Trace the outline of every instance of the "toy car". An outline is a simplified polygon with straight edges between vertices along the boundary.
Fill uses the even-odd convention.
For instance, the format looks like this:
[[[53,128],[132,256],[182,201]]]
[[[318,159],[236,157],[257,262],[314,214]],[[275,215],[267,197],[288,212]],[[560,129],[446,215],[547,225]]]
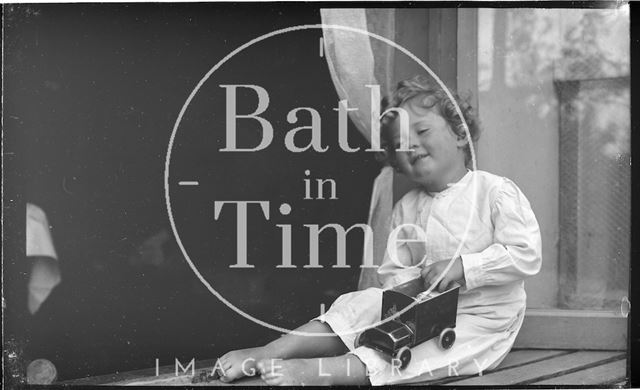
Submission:
[[[365,330],[356,339],[355,346],[367,346],[399,360],[401,369],[405,368],[411,360],[411,352],[410,348],[438,336],[438,345],[443,349],[449,349],[454,344],[456,336],[455,332],[458,298],[460,285],[456,284],[442,293],[433,292],[425,296],[421,294],[425,289],[423,278],[418,278],[384,291],[382,302],[382,319],[387,319],[416,301],[417,303],[403,314],[376,327]]]

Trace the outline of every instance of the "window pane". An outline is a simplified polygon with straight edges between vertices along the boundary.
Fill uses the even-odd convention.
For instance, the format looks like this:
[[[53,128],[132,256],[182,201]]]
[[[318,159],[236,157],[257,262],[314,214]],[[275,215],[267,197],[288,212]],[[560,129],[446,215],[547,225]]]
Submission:
[[[556,83],[561,104],[560,155],[560,306],[570,308],[600,308],[615,309],[619,307],[622,297],[627,295],[630,246],[630,133],[629,78],[624,78],[561,82]]]
[[[614,9],[478,9],[478,107],[484,130],[478,144],[478,168],[513,179],[529,198],[541,228],[543,247],[543,266],[540,273],[526,282],[529,308],[619,309],[622,299],[628,294],[630,193],[629,11],[627,5]]]

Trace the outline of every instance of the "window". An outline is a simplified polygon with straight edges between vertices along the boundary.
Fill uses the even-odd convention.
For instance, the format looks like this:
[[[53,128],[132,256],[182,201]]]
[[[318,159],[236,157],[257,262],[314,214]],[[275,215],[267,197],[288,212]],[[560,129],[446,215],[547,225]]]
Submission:
[[[567,19],[564,26],[562,57],[557,63],[555,85],[559,103],[560,141],[560,217],[559,306],[574,309],[617,309],[627,294],[630,250],[630,89],[628,49],[620,46],[619,42],[629,42],[628,29],[628,18],[622,18],[620,13],[609,10],[590,10]]]

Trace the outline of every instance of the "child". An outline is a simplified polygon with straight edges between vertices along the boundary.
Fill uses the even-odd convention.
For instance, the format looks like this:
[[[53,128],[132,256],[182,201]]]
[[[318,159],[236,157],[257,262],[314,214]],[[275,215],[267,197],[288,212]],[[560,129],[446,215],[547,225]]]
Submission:
[[[528,201],[515,184],[509,180],[486,172],[468,170],[470,150],[463,124],[445,93],[432,87],[419,77],[399,83],[387,106],[404,109],[409,115],[409,152],[401,151],[401,133],[397,110],[382,117],[382,132],[390,163],[418,185],[398,202],[393,211],[392,228],[405,224],[419,225],[426,233],[426,242],[415,243],[416,229],[404,228],[399,231],[397,248],[389,248],[378,273],[384,288],[389,288],[422,275],[428,287],[434,283],[461,246],[460,255],[435,288],[443,292],[453,281],[461,284],[457,316],[456,341],[449,350],[441,350],[435,339],[412,347],[412,361],[403,371],[387,357],[368,347],[353,347],[357,334],[353,330],[367,328],[380,320],[382,289],[373,288],[341,295],[325,314],[297,329],[307,333],[335,333],[334,337],[316,337],[288,334],[262,347],[229,352],[219,360],[224,374],[221,379],[226,382],[258,372],[269,385],[330,384],[341,385],[413,383],[451,376],[476,374],[496,367],[508,353],[522,324],[526,302],[523,279],[536,274],[541,267],[541,242],[538,224]],[[478,128],[467,104],[459,103],[472,139],[477,139]],[[395,256],[388,255],[395,249]]]

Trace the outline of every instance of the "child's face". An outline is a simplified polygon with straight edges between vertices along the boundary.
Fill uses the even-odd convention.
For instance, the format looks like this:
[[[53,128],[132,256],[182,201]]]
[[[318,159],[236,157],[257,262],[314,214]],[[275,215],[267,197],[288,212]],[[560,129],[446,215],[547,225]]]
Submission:
[[[397,151],[401,146],[400,119],[396,119],[391,127],[392,131],[391,137],[395,151],[395,159],[396,165],[400,171],[413,181],[429,189],[443,185],[442,181],[455,170],[465,166],[465,160],[464,147],[466,143],[465,138],[459,139],[453,131],[448,123],[439,113],[436,107],[428,109],[418,106],[410,101],[400,107],[407,111],[409,116],[409,148],[411,152]]]

